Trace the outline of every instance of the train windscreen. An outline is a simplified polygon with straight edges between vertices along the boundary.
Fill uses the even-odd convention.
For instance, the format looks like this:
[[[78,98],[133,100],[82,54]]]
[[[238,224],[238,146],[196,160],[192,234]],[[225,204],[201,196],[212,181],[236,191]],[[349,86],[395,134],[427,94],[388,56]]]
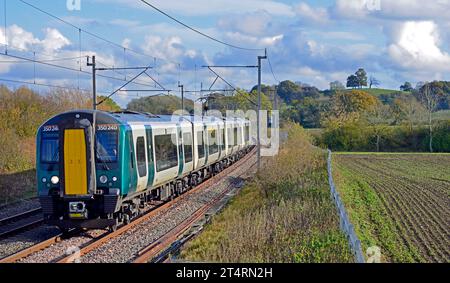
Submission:
[[[59,139],[57,134],[55,135],[48,135],[42,138],[41,143],[41,163],[45,163],[49,164],[58,163],[59,161]]]
[[[117,162],[118,156],[118,133],[115,131],[97,131],[96,136],[96,156],[97,162],[112,163]]]

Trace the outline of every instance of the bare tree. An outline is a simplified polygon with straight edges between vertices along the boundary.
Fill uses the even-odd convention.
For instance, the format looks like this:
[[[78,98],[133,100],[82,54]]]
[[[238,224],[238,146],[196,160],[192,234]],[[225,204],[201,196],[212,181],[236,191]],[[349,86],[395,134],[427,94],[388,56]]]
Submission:
[[[422,103],[426,109],[427,111],[428,116],[429,132],[429,149],[432,154],[433,151],[433,119],[432,115],[436,110],[441,97],[440,98],[441,93],[436,89],[435,88],[431,82],[431,84],[429,83],[430,84],[425,84],[418,93],[418,95]]]
[[[374,136],[376,137],[376,148],[377,152],[380,152],[380,147],[381,139],[385,136],[387,131],[389,127],[389,123],[392,118],[392,114],[389,106],[385,105],[380,102],[379,101],[374,109],[366,114],[366,118]]]
[[[381,84],[380,81],[373,76],[371,76],[369,80],[369,87],[371,90],[372,86],[377,86],[377,87]]]
[[[404,121],[408,123],[409,130],[412,132],[416,123],[424,120],[425,113],[425,109],[423,105],[413,96],[407,95],[409,96],[404,96],[397,98],[394,102],[393,108],[393,112],[395,119],[395,123]]]

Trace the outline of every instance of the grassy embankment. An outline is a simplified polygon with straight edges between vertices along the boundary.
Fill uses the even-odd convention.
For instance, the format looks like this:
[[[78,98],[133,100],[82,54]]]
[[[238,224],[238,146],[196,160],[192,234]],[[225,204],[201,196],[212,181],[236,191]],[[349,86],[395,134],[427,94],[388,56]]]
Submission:
[[[386,262],[448,262],[450,258],[449,244],[448,217],[450,210],[448,206],[448,196],[450,192],[450,159],[448,154],[348,154],[341,153],[333,156],[335,181],[351,220],[360,239],[364,250],[373,246],[380,246],[382,254],[382,260]]]
[[[216,216],[201,235],[190,243],[182,252],[181,257],[189,261],[218,262],[256,262],[261,263],[284,262],[351,262],[353,258],[350,252],[346,238],[341,232],[335,206],[331,199],[327,181],[326,158],[325,153],[311,145],[310,138],[300,126],[289,125],[289,140],[284,144],[279,155],[269,161],[259,174],[231,202],[220,215]]]

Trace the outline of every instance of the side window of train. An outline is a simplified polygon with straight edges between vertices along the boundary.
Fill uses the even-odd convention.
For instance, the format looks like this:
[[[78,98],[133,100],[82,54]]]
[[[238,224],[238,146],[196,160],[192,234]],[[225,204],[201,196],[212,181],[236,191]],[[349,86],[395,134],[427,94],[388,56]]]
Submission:
[[[222,135],[221,138],[221,147],[222,151],[225,150],[225,129],[222,129],[221,134]]]
[[[233,144],[234,146],[238,145],[238,129],[236,126],[234,129],[234,144]]]
[[[198,148],[198,152],[199,158],[200,159],[205,157],[205,144],[204,133],[205,132],[201,131],[197,133]]]
[[[250,127],[247,125],[245,128],[245,142],[249,142],[250,140]]]
[[[154,143],[155,150],[156,166],[157,172],[161,172],[178,166],[178,146],[172,141],[176,140],[176,134],[170,135],[163,135],[155,136],[155,145]]]
[[[183,136],[184,151],[184,155],[185,163],[189,163],[193,161],[193,157],[192,134],[190,133],[184,133]]]
[[[210,130],[209,133],[209,154],[215,154],[219,151],[218,142],[217,130]]]
[[[137,164],[139,175],[141,178],[146,176],[147,174],[147,167],[145,151],[145,141],[144,137],[140,137],[137,139],[136,146]]]
[[[129,132],[127,133],[129,145],[130,159],[130,165],[132,169],[136,168],[134,166],[134,154],[133,143],[133,139],[131,133],[132,132]]]

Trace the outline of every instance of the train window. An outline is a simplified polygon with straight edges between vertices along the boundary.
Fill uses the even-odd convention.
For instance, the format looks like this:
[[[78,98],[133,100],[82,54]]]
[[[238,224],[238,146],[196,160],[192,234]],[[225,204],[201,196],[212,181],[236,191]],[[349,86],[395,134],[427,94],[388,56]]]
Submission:
[[[248,142],[250,141],[250,128],[248,124],[245,128],[245,142],[249,143]]]
[[[118,156],[118,136],[117,132],[113,131],[97,131],[96,136],[96,158],[98,162],[114,163],[117,162]]]
[[[57,138],[43,138],[41,144],[41,162],[50,164],[53,163],[58,163],[59,161],[59,139]]]
[[[231,128],[230,127],[227,131],[228,137],[228,148],[232,148],[233,146],[233,136],[232,132],[233,133]]]
[[[140,137],[137,139],[136,146],[137,164],[139,175],[141,178],[146,176],[147,174],[147,167],[145,151],[145,141],[144,137]]]
[[[238,144],[241,145],[242,143],[242,127],[239,127],[238,130]]]
[[[222,129],[221,134],[222,134],[221,139],[221,147],[222,151],[225,150],[225,129]]]
[[[234,146],[238,145],[238,128],[236,128],[238,127],[234,128],[234,144],[233,144]]]
[[[155,152],[157,172],[161,172],[175,167],[178,165],[178,148],[175,142],[177,136],[174,134],[172,135],[163,135],[155,136]]]
[[[217,130],[210,130],[209,133],[209,154],[214,154],[218,153],[219,149],[218,143]]]
[[[192,138],[192,134],[190,133],[184,133],[183,138],[184,149],[184,153],[185,163],[189,163],[193,161]]]
[[[199,159],[204,158],[205,156],[205,145],[204,132],[202,131],[197,133],[198,151]]]

